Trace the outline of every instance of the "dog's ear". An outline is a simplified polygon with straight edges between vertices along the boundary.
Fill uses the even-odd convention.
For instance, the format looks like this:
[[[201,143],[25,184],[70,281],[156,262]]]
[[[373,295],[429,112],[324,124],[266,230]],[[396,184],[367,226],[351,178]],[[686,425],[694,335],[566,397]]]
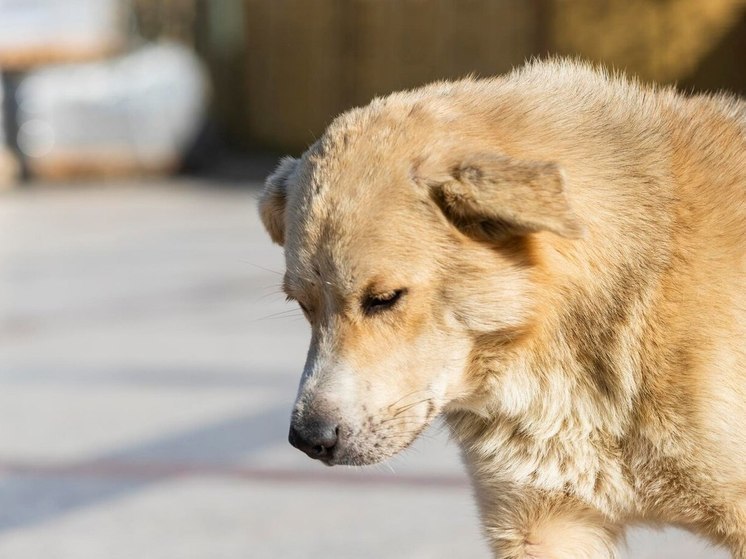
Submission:
[[[285,239],[285,212],[289,177],[293,174],[299,161],[292,157],[284,157],[280,162],[274,172],[266,179],[264,188],[259,199],[259,212],[262,221],[273,242],[283,246]]]
[[[454,164],[436,170],[431,168],[431,177],[423,167],[416,172],[420,182],[428,187],[432,196],[449,219],[465,232],[487,238],[509,234],[518,235],[541,231],[549,231],[567,238],[579,238],[583,233],[583,225],[571,209],[566,193],[562,171],[556,163],[518,160],[494,154],[477,154],[463,158]]]

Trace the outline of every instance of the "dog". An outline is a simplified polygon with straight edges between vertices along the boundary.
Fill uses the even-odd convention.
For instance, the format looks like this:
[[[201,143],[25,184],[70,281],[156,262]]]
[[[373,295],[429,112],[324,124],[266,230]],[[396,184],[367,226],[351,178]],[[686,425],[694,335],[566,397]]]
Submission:
[[[746,557],[746,102],[726,95],[684,96],[669,88],[653,88],[581,62],[557,59],[531,62],[503,77],[443,82],[393,94],[342,114],[300,158],[285,157],[267,180],[259,201],[260,216],[272,240],[285,248],[284,292],[300,305],[311,326],[311,342],[291,420],[289,442],[326,465],[376,463],[405,449],[439,414],[444,417],[471,476],[485,535],[496,559],[612,559],[628,525],[643,523],[680,525],[729,549],[737,559]]]

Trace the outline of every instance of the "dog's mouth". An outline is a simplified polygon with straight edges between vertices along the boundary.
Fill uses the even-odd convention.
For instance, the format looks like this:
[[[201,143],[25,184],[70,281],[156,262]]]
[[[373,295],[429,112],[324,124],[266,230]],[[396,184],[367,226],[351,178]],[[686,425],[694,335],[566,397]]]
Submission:
[[[393,413],[365,417],[361,424],[355,427],[351,427],[341,424],[330,427],[331,423],[317,420],[304,422],[299,418],[293,418],[288,441],[311,458],[319,461],[328,466],[342,465],[353,466],[363,466],[379,463],[401,452],[413,444],[424,430],[429,426],[437,415],[438,408],[432,399],[424,399],[413,405],[402,408]]]

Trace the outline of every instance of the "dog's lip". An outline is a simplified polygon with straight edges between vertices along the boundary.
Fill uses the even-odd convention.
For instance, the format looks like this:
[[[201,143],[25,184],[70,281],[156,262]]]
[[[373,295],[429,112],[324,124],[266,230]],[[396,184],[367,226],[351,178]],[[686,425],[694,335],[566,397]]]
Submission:
[[[339,455],[335,454],[332,456],[318,459],[319,462],[323,463],[326,467],[341,466],[357,466],[366,465],[355,459],[355,457],[344,453]]]

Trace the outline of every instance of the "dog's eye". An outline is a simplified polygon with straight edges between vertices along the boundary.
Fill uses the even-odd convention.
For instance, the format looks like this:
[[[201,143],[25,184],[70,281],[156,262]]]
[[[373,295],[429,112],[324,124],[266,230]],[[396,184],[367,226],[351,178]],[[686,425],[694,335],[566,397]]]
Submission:
[[[383,294],[371,295],[365,297],[362,304],[364,312],[369,315],[392,308],[401,298],[407,290],[404,289],[398,289]]]

